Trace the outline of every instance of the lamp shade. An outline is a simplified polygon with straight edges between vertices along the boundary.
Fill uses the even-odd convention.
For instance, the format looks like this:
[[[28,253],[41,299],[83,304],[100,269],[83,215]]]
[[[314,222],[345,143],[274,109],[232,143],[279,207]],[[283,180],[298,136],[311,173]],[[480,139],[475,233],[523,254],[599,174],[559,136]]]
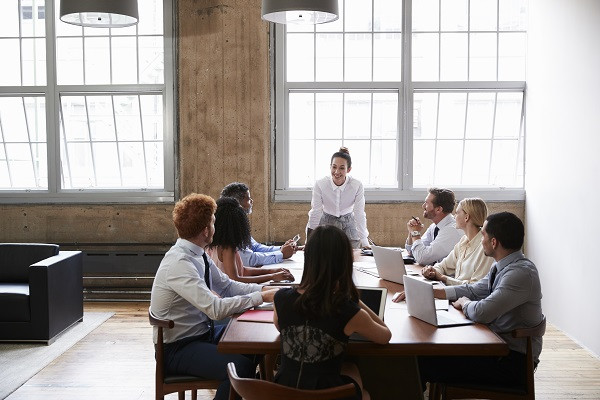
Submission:
[[[338,4],[338,0],[262,0],[262,19],[272,22],[283,24],[293,23],[298,24],[317,24],[335,21],[339,18]]]
[[[139,17],[137,0],[60,0],[60,20],[67,23],[87,27],[114,28],[121,27],[125,27],[137,24]]]

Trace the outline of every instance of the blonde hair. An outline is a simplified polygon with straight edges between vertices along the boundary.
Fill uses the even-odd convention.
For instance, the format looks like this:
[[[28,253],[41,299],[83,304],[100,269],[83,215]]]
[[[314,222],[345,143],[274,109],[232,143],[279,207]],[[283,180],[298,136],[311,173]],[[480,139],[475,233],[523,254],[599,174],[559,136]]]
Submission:
[[[480,198],[465,198],[459,202],[459,206],[461,207],[464,212],[470,216],[470,220],[473,224],[479,228],[482,227],[487,217],[488,211],[486,203]]]

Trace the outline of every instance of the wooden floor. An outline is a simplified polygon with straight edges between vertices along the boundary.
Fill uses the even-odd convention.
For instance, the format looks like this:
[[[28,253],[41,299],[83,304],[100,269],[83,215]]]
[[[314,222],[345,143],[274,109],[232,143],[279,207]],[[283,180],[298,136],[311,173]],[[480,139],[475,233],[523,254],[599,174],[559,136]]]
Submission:
[[[147,320],[148,303],[85,303],[85,311],[115,311],[115,315],[46,367],[10,396],[7,400],[59,399],[63,400],[96,399],[144,399],[149,400],[154,398],[154,361],[151,340],[152,331]],[[600,360],[592,356],[559,331],[549,324],[544,340],[544,347],[536,377],[536,391],[538,399],[600,399]],[[199,400],[213,399],[214,391],[199,391]],[[172,394],[165,399],[176,399],[178,395]]]

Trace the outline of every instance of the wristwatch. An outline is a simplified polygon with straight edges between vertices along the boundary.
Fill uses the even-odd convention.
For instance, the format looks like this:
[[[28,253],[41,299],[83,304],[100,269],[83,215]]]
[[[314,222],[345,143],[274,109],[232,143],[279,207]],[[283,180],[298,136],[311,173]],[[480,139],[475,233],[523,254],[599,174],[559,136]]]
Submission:
[[[411,236],[414,237],[421,236],[421,235],[420,231],[415,230],[411,232]]]

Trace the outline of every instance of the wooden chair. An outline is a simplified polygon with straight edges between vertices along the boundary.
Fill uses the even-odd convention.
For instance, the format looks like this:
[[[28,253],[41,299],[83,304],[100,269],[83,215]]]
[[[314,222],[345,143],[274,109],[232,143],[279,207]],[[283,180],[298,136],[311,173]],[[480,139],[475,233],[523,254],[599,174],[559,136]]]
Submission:
[[[228,363],[227,370],[231,384],[230,398],[228,399],[233,400],[241,398],[245,400],[304,400],[308,399],[313,400],[321,400],[338,399],[355,395],[355,386],[351,383],[339,387],[317,390],[303,390],[294,388],[267,381],[248,378],[239,378],[234,363]]]
[[[149,317],[150,325],[158,327],[158,335],[157,344],[155,345],[156,371],[155,386],[156,400],[162,400],[166,394],[177,392],[179,400],[185,400],[185,391],[192,390],[192,400],[197,400],[197,389],[217,389],[221,382],[217,380],[209,380],[194,376],[180,375],[173,375],[165,376],[164,363],[163,329],[172,329],[175,325],[174,320],[166,320],[157,318],[149,309],[148,313]]]
[[[517,338],[527,338],[526,369],[525,386],[494,386],[471,384],[436,384],[432,385],[432,391],[433,395],[430,399],[436,399],[440,397],[443,399],[480,399],[503,400],[535,400],[534,379],[534,364],[532,346],[532,337],[544,336],[546,328],[546,318],[544,316],[541,322],[536,327],[517,329],[511,332],[512,337]]]

